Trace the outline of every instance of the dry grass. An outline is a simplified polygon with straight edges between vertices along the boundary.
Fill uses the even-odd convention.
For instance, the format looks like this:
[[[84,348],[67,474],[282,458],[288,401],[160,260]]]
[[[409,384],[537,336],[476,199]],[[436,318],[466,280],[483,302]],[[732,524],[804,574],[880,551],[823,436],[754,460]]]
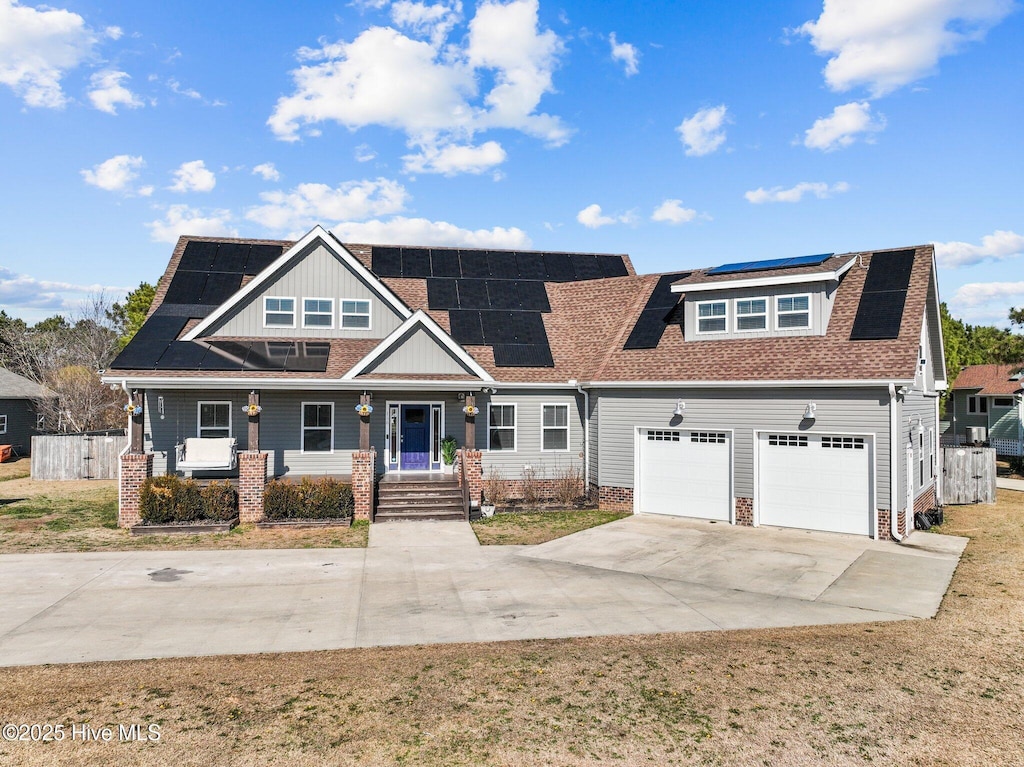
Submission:
[[[27,477],[30,475],[30,459],[26,457],[21,457],[1,464],[0,462],[0,482]]]
[[[157,744],[0,743],[0,764],[35,765],[320,765],[324,764],[505,765],[855,765],[1020,765],[1024,757],[1024,494],[1002,491],[998,506],[948,508],[946,531],[973,536],[938,616],[934,620],[773,630],[405,648],[0,669],[0,722],[161,723],[163,739]]]
[[[586,509],[580,510],[501,513],[488,518],[477,519],[471,523],[479,542],[484,545],[531,545],[545,542],[628,516],[626,512],[614,512]]]

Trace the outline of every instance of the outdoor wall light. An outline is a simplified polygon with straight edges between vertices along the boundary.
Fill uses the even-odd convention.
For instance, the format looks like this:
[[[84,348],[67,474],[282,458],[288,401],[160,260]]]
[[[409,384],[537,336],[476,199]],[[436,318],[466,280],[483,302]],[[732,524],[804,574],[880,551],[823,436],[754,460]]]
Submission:
[[[158,396],[157,400],[158,408],[158,412],[161,419],[165,419],[164,396]]]
[[[814,420],[816,417],[816,404],[812,402],[808,403],[803,414],[803,418],[807,420]]]
[[[679,417],[683,417],[685,413],[686,406],[684,402],[680,399],[678,399],[675,408],[673,412],[673,416]]]

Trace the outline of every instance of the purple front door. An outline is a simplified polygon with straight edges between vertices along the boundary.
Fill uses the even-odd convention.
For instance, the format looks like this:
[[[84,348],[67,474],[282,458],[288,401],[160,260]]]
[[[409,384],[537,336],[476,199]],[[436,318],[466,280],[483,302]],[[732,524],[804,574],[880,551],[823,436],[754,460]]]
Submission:
[[[426,470],[430,468],[429,442],[429,405],[401,405],[401,470]]]

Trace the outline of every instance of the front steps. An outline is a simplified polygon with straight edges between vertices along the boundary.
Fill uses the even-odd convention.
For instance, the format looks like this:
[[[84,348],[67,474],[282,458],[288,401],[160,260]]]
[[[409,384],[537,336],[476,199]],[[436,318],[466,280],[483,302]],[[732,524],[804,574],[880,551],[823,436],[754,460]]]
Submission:
[[[445,477],[444,479],[402,479],[398,481],[382,480],[378,486],[378,502],[373,522],[424,520],[466,520],[461,487],[454,478]]]

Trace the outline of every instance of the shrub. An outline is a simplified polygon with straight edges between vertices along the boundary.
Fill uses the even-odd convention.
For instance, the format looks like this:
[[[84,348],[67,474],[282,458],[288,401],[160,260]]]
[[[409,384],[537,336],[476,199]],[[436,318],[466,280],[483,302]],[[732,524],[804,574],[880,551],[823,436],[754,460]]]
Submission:
[[[440,445],[443,463],[446,465],[453,465],[455,461],[458,444],[456,438],[451,435],[446,435],[441,441]]]
[[[504,506],[508,500],[508,487],[507,482],[501,470],[495,467],[491,467],[488,471],[483,483],[483,495],[486,502],[495,506]]]
[[[218,521],[229,521],[238,515],[238,493],[229,481],[212,481],[201,492],[204,515],[207,519]]]
[[[533,466],[523,467],[521,475],[522,500],[525,507],[530,508],[537,506],[541,499],[540,474]]]
[[[272,480],[266,484],[264,492],[264,513],[268,519],[277,520],[297,517],[302,505],[302,499],[300,495],[298,486],[288,480]]]
[[[305,476],[298,488],[302,509],[298,515],[305,518],[320,519],[346,518],[354,514],[354,497],[350,486],[329,477],[325,477],[315,480]]]
[[[153,524],[165,524],[174,521],[174,509],[176,490],[181,481],[176,475],[166,475],[145,479],[140,492],[140,516],[143,522]]]
[[[554,483],[554,497],[558,504],[565,507],[573,506],[583,495],[583,473],[581,467],[573,464],[558,467],[555,472]]]
[[[204,506],[202,494],[198,483],[191,479],[183,479],[175,490],[173,522],[190,522],[203,519],[204,515]]]

